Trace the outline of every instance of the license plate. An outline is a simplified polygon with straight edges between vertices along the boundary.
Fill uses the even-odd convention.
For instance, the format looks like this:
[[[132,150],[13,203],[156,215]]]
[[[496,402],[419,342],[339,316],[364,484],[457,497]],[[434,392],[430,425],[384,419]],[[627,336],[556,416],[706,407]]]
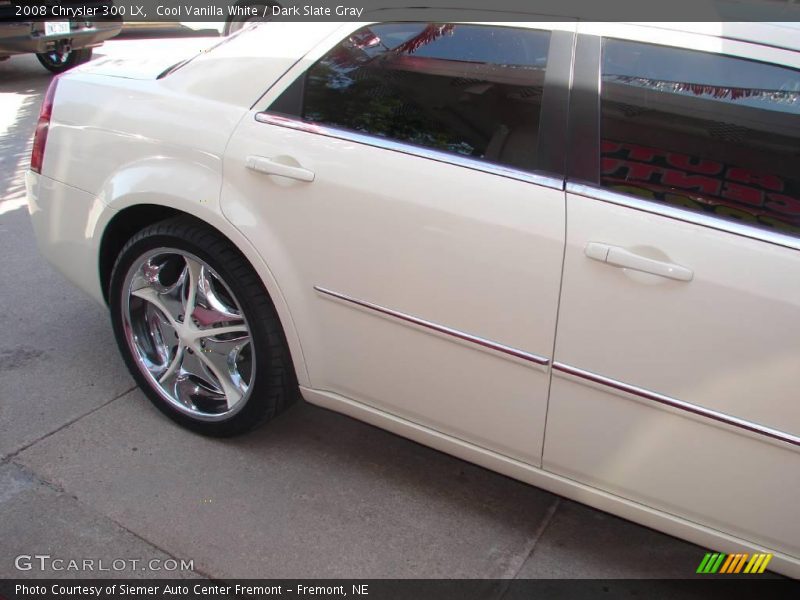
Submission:
[[[62,21],[60,22],[45,22],[45,36],[57,35],[70,34],[70,23]]]

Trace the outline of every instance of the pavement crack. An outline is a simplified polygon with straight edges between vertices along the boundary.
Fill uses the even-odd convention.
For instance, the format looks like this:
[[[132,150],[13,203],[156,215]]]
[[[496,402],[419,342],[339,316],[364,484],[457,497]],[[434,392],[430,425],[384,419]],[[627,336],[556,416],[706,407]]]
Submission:
[[[16,461],[10,461],[9,463],[27,475],[36,483],[45,487],[59,494],[63,494],[68,495],[62,486],[54,482],[47,480],[27,466]]]
[[[57,493],[68,497],[89,511],[98,515],[113,524],[126,533],[173,560],[180,561],[181,558],[150,540],[144,537],[114,518],[100,511],[83,501],[75,495],[68,492],[59,484],[49,480],[27,466],[14,461],[9,462],[22,471],[37,483],[50,489]],[[193,573],[202,578],[212,580],[212,576],[197,568],[193,568],[189,571],[183,571],[183,573]]]
[[[55,429],[15,450],[4,457],[0,461],[0,465],[12,462],[17,456],[29,448],[61,431],[82,419],[92,414],[114,402],[137,388],[137,386],[132,386],[103,403],[86,412],[81,414],[74,418],[67,421]]]
[[[502,582],[499,592],[496,598],[502,600],[505,596],[511,583],[517,576],[526,562],[533,554],[538,543],[552,521],[562,501],[561,497],[557,497],[547,510],[539,525],[528,540],[521,552],[517,554],[501,576]]]
[[[117,520],[108,515],[101,512],[83,502],[75,496],[76,502],[80,503],[88,509],[98,513],[104,518],[113,523],[121,529],[132,536],[174,560],[181,561],[181,557],[174,554],[163,547],[146,538]],[[194,567],[194,560],[192,559],[193,570],[187,572],[193,573],[203,578],[211,580],[212,576],[199,569]],[[185,574],[187,571],[183,571]]]

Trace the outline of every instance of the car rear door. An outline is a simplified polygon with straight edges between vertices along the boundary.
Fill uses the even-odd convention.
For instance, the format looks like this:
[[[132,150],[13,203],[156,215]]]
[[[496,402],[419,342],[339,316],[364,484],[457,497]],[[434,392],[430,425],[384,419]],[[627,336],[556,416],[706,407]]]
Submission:
[[[551,471],[792,556],[800,555],[800,276],[800,58],[797,53],[747,43],[630,25],[583,26],[577,42],[567,205],[568,235],[543,466]]]
[[[286,299],[300,337],[311,387],[343,401],[354,401],[531,464],[540,463],[565,233],[563,174],[568,78],[573,45],[573,24],[545,24],[534,27],[468,24],[387,23],[351,28],[312,53],[267,94],[235,132],[225,157],[224,214],[248,237],[268,263]]]

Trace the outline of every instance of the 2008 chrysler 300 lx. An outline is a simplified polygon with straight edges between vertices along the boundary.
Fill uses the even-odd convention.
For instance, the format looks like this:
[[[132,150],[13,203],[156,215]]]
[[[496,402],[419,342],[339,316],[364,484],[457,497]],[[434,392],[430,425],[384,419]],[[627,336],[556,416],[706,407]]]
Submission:
[[[95,61],[53,81],[42,107],[28,179],[30,212],[42,251],[68,278],[109,307],[120,352],[141,388],[165,415],[200,433],[231,436],[273,418],[297,395],[510,476],[720,551],[774,553],[769,569],[800,576],[800,35],[788,25],[720,26],[589,23],[387,23],[258,24],[193,59],[173,56],[147,62]]]

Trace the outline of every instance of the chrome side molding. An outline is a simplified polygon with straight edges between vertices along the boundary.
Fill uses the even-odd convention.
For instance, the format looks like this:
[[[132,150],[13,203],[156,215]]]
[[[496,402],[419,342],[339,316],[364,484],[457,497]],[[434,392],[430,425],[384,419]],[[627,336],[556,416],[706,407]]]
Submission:
[[[313,288],[319,293],[395,319],[408,323],[491,350],[542,366],[547,366],[551,363],[549,359],[514,348],[473,335],[442,325],[437,324],[414,316],[342,294],[319,286]]]
[[[449,164],[525,182],[557,190],[564,190],[564,183],[562,179],[546,175],[533,173],[497,164],[485,162],[468,157],[426,148],[347,130],[313,123],[290,117],[261,111],[255,115],[256,121],[267,124],[375,147]]]
[[[728,221],[710,215],[676,207],[655,201],[646,200],[585,183],[567,182],[566,191],[572,194],[670,218],[681,221],[781,246],[795,250],[800,250],[800,238],[732,221]]]
[[[639,387],[606,377],[559,362],[554,362],[552,366],[554,371],[564,373],[580,379],[604,386],[666,406],[688,412],[766,437],[800,447],[800,437],[778,430],[693,404]]]
[[[786,432],[775,429],[642,388],[559,362],[553,361],[552,366],[553,371],[596,384],[672,408],[684,411],[759,435],[795,446],[800,448],[800,437]],[[362,300],[319,286],[314,286],[315,291],[325,296],[444,335],[490,350],[545,367],[552,363],[549,359],[502,344],[382,306]]]

